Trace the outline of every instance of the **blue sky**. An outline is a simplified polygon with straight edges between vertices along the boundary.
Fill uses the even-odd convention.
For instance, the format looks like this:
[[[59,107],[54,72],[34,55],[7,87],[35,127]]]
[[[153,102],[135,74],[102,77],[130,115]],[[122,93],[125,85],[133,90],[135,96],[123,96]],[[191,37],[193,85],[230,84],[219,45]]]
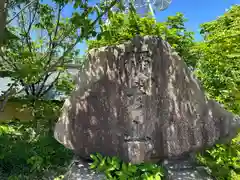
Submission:
[[[156,15],[158,21],[163,21],[167,16],[176,14],[176,12],[180,12],[184,14],[188,21],[186,24],[187,29],[191,30],[191,31],[195,32],[196,40],[200,40],[202,38],[199,34],[199,25],[205,22],[211,21],[215,19],[224,13],[226,9],[230,8],[232,5],[236,4],[240,4],[240,0],[188,0],[172,0],[172,4],[169,7],[169,8],[162,12],[157,12]]]
[[[195,32],[196,41],[197,40],[201,40],[201,37],[199,33],[199,25],[205,22],[211,21],[215,19],[224,13],[226,9],[230,8],[232,5],[236,4],[240,4],[240,0],[172,0],[172,4],[165,10],[161,12],[157,11],[156,12],[156,17],[157,21],[163,21],[169,16],[174,15],[178,12],[179,12],[183,13],[188,20],[186,24],[186,28],[191,31]],[[80,50],[80,54],[84,54],[84,53],[86,49],[86,45],[85,43],[81,43],[78,47],[81,51]],[[72,13],[72,9],[69,5],[64,11],[64,15],[68,16]],[[97,1],[92,1],[93,3]]]

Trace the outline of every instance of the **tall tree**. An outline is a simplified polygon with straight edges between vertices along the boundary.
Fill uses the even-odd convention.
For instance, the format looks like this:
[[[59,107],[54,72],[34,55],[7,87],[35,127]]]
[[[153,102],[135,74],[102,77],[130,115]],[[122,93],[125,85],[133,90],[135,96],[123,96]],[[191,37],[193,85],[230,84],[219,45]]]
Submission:
[[[11,12],[14,15],[18,14],[13,24],[7,26],[10,32],[18,37],[18,40],[14,39],[9,39],[5,45],[0,48],[0,67],[2,71],[9,72],[5,75],[10,76],[14,83],[10,85],[10,87],[3,97],[4,101],[8,96],[16,92],[16,88],[19,84],[24,88],[19,91],[25,91],[25,93],[35,99],[37,98],[41,98],[52,88],[58,85],[58,81],[62,74],[65,72],[68,61],[76,57],[78,53],[76,45],[82,41],[89,38],[94,37],[97,33],[95,30],[97,25],[102,22],[101,20],[102,16],[108,12],[112,6],[118,5],[118,1],[114,0],[109,5],[98,4],[90,6],[87,1],[74,1],[74,7],[76,10],[69,18],[62,18],[62,13],[68,2],[67,0],[55,0],[54,6],[52,6],[35,1],[29,5],[29,2],[24,2],[15,7]],[[57,75],[53,81],[46,87],[48,79],[53,73],[53,71],[57,72]],[[95,19],[89,17],[92,14],[97,14]],[[27,5],[28,5],[28,8],[24,9]]]
[[[15,36],[9,32],[7,28],[6,28],[8,24],[12,22],[21,12],[33,3],[39,1],[37,0],[30,0],[32,1],[26,0],[1,0],[0,3],[0,48],[4,43],[5,45],[6,41],[10,38]],[[17,6],[25,2],[29,2],[17,13],[16,13],[12,16],[9,15],[9,12]]]

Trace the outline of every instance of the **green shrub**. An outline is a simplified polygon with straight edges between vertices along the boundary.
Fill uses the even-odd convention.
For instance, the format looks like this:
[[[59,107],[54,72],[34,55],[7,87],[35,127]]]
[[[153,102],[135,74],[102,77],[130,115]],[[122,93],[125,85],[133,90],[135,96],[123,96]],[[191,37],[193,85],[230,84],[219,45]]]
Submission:
[[[39,179],[44,179],[44,173],[57,170],[59,171],[64,168],[72,157],[72,153],[61,145],[52,137],[48,135],[40,134],[35,134],[35,131],[32,127],[31,123],[9,123],[5,124],[0,124],[0,170],[4,177],[1,177],[1,179],[32,179],[30,180]]]
[[[239,26],[240,16],[240,5],[234,5],[221,16],[220,16],[215,20],[205,23],[201,25],[201,30],[204,40],[200,43],[198,48],[199,56],[200,57],[196,66],[197,67],[196,74],[201,81],[203,86],[206,90],[208,97],[214,99],[223,104],[226,109],[236,114],[240,114],[240,62],[240,53],[239,49],[240,41],[240,30]],[[198,155],[199,162],[209,167],[212,175],[217,177],[217,179],[238,180],[240,179],[240,135],[229,144],[225,145],[217,145],[204,153]]]
[[[91,155],[93,162],[90,167],[90,168],[95,170],[99,172],[103,172],[109,180],[161,180],[163,176],[163,169],[159,166],[155,164],[148,164],[144,163],[135,165],[137,164],[126,163],[120,160],[119,158],[115,157],[104,157],[100,154],[98,153],[95,155]]]
[[[234,5],[227,11],[223,15],[219,17],[215,20],[205,23],[201,25],[201,32],[204,38],[204,40],[199,45],[198,49],[200,56],[197,66],[196,75],[201,81],[203,86],[206,90],[210,98],[215,99],[219,102],[223,104],[228,110],[236,114],[240,114],[240,47],[240,30],[239,26],[240,18],[240,5]]]
[[[195,67],[196,59],[195,55],[192,51],[192,47],[195,45],[194,41],[193,32],[188,31],[185,26],[186,19],[182,13],[178,13],[174,16],[169,16],[165,22],[157,22],[151,17],[141,17],[132,9],[128,14],[120,13],[121,12],[109,14],[109,24],[104,24],[100,26],[101,31],[98,36],[97,40],[88,40],[88,49],[97,48],[104,46],[120,44],[129,40],[130,40],[137,35],[145,36],[150,35],[158,36],[167,41],[185,61],[189,66]]]
[[[210,174],[217,178],[217,180],[239,180],[240,178],[240,143],[239,145],[240,136],[236,137],[238,138],[233,139],[231,143],[230,144],[222,145],[224,144],[219,144],[208,150],[207,150],[203,153],[197,155],[197,159],[199,162],[201,164],[208,167],[210,171]]]

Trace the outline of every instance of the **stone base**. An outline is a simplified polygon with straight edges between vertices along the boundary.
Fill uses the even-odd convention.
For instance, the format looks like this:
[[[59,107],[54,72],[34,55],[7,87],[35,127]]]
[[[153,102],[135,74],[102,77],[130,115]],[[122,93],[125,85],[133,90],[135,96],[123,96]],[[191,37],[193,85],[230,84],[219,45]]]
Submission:
[[[207,174],[207,173],[204,167],[200,166],[195,163],[189,158],[183,158],[185,159],[177,160],[165,160],[162,164],[166,171],[165,174],[166,177],[165,180],[215,180],[214,178]],[[78,157],[76,157],[73,161],[72,165],[69,169],[65,176],[64,180],[103,180],[105,179],[105,175],[100,173],[97,173],[89,169],[89,162]]]
[[[85,160],[83,160],[78,157],[76,157],[71,164],[70,168],[69,166],[68,172],[64,175],[64,179],[62,180],[103,180],[105,179],[105,175],[100,173],[95,172],[91,170],[90,170],[89,166],[89,162]]]
[[[214,178],[207,174],[205,168],[194,163],[189,159],[184,159],[182,160],[165,160],[162,164],[166,171],[166,180],[214,180]]]

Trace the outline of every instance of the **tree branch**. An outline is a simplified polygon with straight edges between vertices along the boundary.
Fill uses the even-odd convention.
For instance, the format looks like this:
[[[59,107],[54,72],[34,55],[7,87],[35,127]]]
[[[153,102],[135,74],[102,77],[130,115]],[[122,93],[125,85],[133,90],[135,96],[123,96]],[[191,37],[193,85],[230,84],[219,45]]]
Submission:
[[[15,87],[18,80],[15,81],[15,82],[11,84],[11,85],[5,93],[0,97],[2,100],[2,102],[0,104],[0,112],[3,112],[6,104],[8,100],[10,97],[11,96],[17,93],[19,93],[23,91],[23,89],[19,90],[21,91],[15,92],[17,91],[13,88]]]
[[[49,34],[50,42],[50,44],[49,49],[50,47],[50,52],[48,60],[43,69],[47,68],[47,65],[48,67],[50,63],[51,63],[54,50],[55,46],[56,48],[56,44],[55,42],[58,31],[60,20],[61,13],[64,7],[65,6],[59,5],[58,8],[58,10],[56,26],[54,31],[53,40]],[[41,83],[39,91],[37,92],[37,96],[39,96],[41,94],[47,80],[51,74],[50,75],[47,71],[47,75],[45,75],[45,76],[42,83]],[[40,82],[40,78],[38,82],[39,84]]]
[[[3,61],[8,62],[6,63],[13,67],[14,70],[18,70],[18,69],[15,63],[7,58],[4,57],[4,54],[1,48],[0,49],[0,57],[1,57]]]
[[[58,8],[57,20],[55,29],[54,33],[53,37],[54,35],[53,40],[50,36],[50,51],[49,58],[46,64],[45,65],[44,69],[49,65],[52,59],[54,48],[56,47],[56,43],[55,42],[59,26],[60,20],[61,10],[62,12],[63,6],[59,5]]]
[[[59,66],[57,65],[62,65],[64,64],[65,56],[70,52],[71,52],[74,47],[84,38],[84,34],[81,34],[71,46],[65,51],[64,52],[62,56],[52,65],[47,68],[46,69],[45,73],[44,73],[40,76],[40,80],[42,78],[48,73],[53,70],[55,70],[55,67]],[[106,14],[108,10],[112,8],[117,2],[117,0],[116,0],[112,2],[109,7],[96,18],[91,24],[89,28],[94,28],[94,27],[99,20],[101,18]],[[60,71],[58,74],[58,75],[48,88],[40,94],[41,97],[49,91],[54,85],[58,80],[61,73]],[[38,0],[34,0],[29,3],[22,9],[11,19],[6,23],[8,24],[22,12],[29,6],[34,2]],[[23,80],[20,80],[21,85],[23,86],[27,94],[29,94],[27,87],[24,83]],[[72,28],[70,32],[69,30],[69,34],[72,30]],[[7,101],[7,98],[4,99],[6,99],[5,102]]]
[[[22,13],[21,14],[22,26],[23,26],[22,28],[25,34],[24,36],[29,50],[32,54],[33,50],[33,48],[30,40],[31,36],[30,38],[30,33],[31,29],[36,17],[37,11],[38,6],[39,8],[39,2],[34,9],[35,9],[32,19],[31,17],[31,13],[33,12],[29,11],[29,17],[30,17],[29,21],[30,21],[27,29],[25,29],[25,27],[26,23],[25,25],[26,17],[25,19]],[[33,58],[31,55],[32,59],[33,61]]]
[[[48,85],[50,86],[38,96],[40,97],[43,97],[47,92],[53,88],[55,84],[58,80],[60,76],[61,72],[62,71],[58,72],[58,74],[54,81],[50,84],[52,85]]]
[[[62,61],[67,54],[81,41],[83,37],[81,36],[79,37],[78,37],[76,41],[68,48],[58,60],[58,61],[51,66],[47,68],[46,67],[46,72],[50,72],[51,71],[57,66],[59,61]],[[112,1],[109,7],[103,12],[91,23],[90,28],[93,28],[99,20],[100,19],[106,14],[108,10],[110,10],[114,5],[115,7],[116,3],[120,0],[116,0]],[[48,52],[46,55],[41,58],[42,60],[47,57]],[[67,33],[67,34],[69,33],[74,29],[70,29]],[[59,64],[63,64],[62,62]],[[44,75],[45,74],[41,75],[44,76]]]
[[[5,32],[6,23],[7,13],[7,9],[5,8],[6,2],[6,0],[1,0],[0,3],[0,42],[1,44],[4,38]]]
[[[22,30],[23,30],[25,34],[24,33],[24,38],[26,42],[27,46],[29,50],[29,52],[33,53],[31,55],[32,62],[33,60],[34,62],[34,58],[33,49],[32,43],[30,39],[31,38],[30,36],[30,32],[32,28],[32,26],[35,21],[36,16],[37,12],[37,8],[39,7],[39,3],[37,3],[34,9],[33,16],[34,17],[31,17],[32,13],[31,9],[30,11],[29,9],[29,21],[30,21],[28,25],[27,29],[25,29],[26,17],[25,19],[23,15],[22,12],[20,17],[22,22],[21,25],[22,23]],[[30,94],[29,91],[30,89],[31,95],[35,95],[35,83],[27,84],[23,82],[25,81],[21,80],[21,84],[25,87],[25,90],[28,96]]]
[[[38,1],[40,0],[33,0],[31,1],[26,5],[14,16],[12,18],[6,22],[6,25],[10,23],[18,16],[28,7],[34,2]]]
[[[29,90],[29,88],[27,84],[26,85],[22,79],[20,80],[21,86],[25,87],[24,88],[24,92],[25,91],[27,95],[30,95]]]
[[[58,60],[58,61],[51,66],[46,69],[47,72],[51,71],[51,70],[55,68],[53,67],[57,67],[57,66],[60,61],[60,65],[61,65],[65,62],[63,61],[65,56],[81,41],[83,37],[81,36],[79,37],[78,37],[74,44],[71,45],[63,54]],[[90,28],[93,28],[99,20],[100,19],[106,14],[109,9],[111,9],[115,4],[116,6],[117,1],[118,0],[114,1],[113,1],[107,9],[100,15],[94,20],[90,26]]]
[[[47,73],[44,78],[42,83],[41,84],[40,89],[38,91],[36,95],[37,97],[40,96],[40,95],[42,92],[44,88],[45,84],[47,80],[52,74],[53,73]]]

